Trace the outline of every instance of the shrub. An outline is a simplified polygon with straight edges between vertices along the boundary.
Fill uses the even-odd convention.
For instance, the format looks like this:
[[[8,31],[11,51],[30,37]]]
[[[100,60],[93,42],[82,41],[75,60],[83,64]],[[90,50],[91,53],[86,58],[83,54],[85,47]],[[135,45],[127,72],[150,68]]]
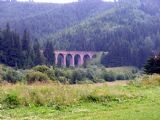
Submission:
[[[6,106],[4,107],[10,108],[14,108],[20,105],[20,101],[16,94],[10,94],[6,95],[6,96],[3,101],[3,104]]]
[[[10,68],[9,69],[5,69],[7,70],[3,73],[3,78],[1,79],[8,81],[6,82],[15,83],[19,81],[22,81],[24,77],[24,75],[19,71],[14,70]]]
[[[45,82],[50,79],[48,77],[46,74],[40,72],[30,71],[26,74],[26,79],[28,83],[41,82]]]
[[[46,75],[47,73],[47,75],[50,79],[51,80],[56,80],[55,73],[55,71],[54,70],[50,70],[48,71],[47,71]]]
[[[119,74],[117,75],[116,76],[116,80],[127,80],[128,78],[129,77],[124,74]]]
[[[95,72],[91,69],[87,69],[86,73],[86,77],[90,80],[93,80],[95,77]]]
[[[69,83],[69,81],[66,77],[60,76],[58,79],[59,82],[67,84],[65,83]]]
[[[61,76],[65,76],[65,74],[63,70],[59,69],[55,69],[55,76],[57,77]]]
[[[82,81],[85,77],[86,79],[86,73],[82,70],[78,69],[80,70],[75,70],[72,75],[71,83],[74,84],[75,84],[79,81]]]
[[[52,69],[51,69],[48,67],[44,65],[40,66],[37,66],[32,69],[35,71],[36,71],[46,74],[50,79],[51,80],[55,80],[56,79],[55,76],[55,71]]]
[[[103,73],[104,77],[103,75],[104,79],[104,80],[112,82],[111,81],[117,80],[116,79],[116,77],[114,73],[110,71],[109,72],[105,72]]]
[[[34,71],[38,71],[44,73],[48,73],[46,72],[50,71],[50,68],[44,65],[40,66],[37,66],[33,68]]]

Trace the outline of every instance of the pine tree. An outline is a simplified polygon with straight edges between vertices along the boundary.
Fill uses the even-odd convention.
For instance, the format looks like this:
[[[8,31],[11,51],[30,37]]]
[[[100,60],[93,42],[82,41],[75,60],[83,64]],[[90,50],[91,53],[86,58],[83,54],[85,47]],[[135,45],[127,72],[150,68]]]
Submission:
[[[2,43],[3,57],[2,56],[3,60],[2,60],[4,64],[8,64],[9,60],[9,54],[11,46],[12,41],[11,43],[12,40],[12,33],[11,32],[9,23],[7,23],[6,26],[6,28],[3,32],[3,43]]]
[[[34,58],[34,52],[32,48],[32,46],[30,40],[31,42],[30,38],[29,33],[25,28],[22,40],[22,45],[23,55],[22,64],[23,62],[23,67],[26,68],[26,67],[29,68],[33,66],[34,64],[33,60]]]
[[[44,55],[46,59],[46,64],[49,65],[53,65],[54,61],[54,53],[53,55],[54,51],[54,50],[52,42],[47,41],[44,52]]]
[[[144,69],[145,73],[150,74],[154,74],[155,73],[160,74],[160,55],[157,56],[153,57],[152,57],[149,59],[144,67]]]
[[[43,64],[43,60],[40,48],[40,45],[37,39],[36,39],[33,46],[34,54],[34,65],[42,65]]]
[[[26,51],[30,52],[29,51],[31,47],[30,43],[30,39],[29,32],[28,33],[27,29],[25,29],[23,34],[22,43],[22,50]]]
[[[23,57],[22,54],[23,56],[22,49],[22,44],[20,38],[18,34],[15,34],[15,40],[14,41],[15,45],[14,43],[15,54],[15,58],[16,56],[15,61],[15,67],[21,68],[22,66],[22,61],[23,63],[22,58]]]
[[[3,60],[2,56],[3,58],[3,48],[2,50],[3,46],[2,47],[3,39],[3,35],[1,29],[0,30],[0,63],[2,63],[2,58]]]

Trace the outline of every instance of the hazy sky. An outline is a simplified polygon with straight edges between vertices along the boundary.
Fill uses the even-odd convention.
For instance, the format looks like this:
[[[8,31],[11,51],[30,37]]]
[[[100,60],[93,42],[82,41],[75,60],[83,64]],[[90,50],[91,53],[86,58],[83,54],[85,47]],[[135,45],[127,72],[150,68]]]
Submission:
[[[59,3],[63,3],[74,2],[78,0],[33,0],[36,2],[48,2]],[[29,1],[27,0],[17,0],[20,1]],[[114,1],[112,0],[103,0],[106,1]]]

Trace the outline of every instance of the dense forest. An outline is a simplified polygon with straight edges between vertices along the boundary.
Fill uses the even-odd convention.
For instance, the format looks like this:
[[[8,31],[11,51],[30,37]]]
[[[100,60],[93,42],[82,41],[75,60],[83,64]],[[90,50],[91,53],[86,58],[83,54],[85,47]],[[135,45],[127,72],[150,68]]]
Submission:
[[[95,13],[108,9],[112,8],[113,4],[114,3],[110,3],[98,2],[98,0],[95,0],[95,2],[82,2],[66,4],[56,4],[44,3],[16,2],[0,2],[0,25],[1,27],[5,27],[6,21],[10,24],[11,28],[16,29],[16,31],[22,34],[23,29],[27,29],[29,30],[32,37],[40,38],[44,35],[46,36],[50,33],[55,33],[59,31],[79,23],[85,19],[91,16],[94,16]]]
[[[30,37],[29,32],[26,30],[24,30],[22,37],[16,32],[11,30],[9,24],[7,24],[5,29],[4,30],[0,30],[0,63],[5,64],[12,67],[19,68],[30,68],[37,65],[47,64],[49,65],[53,64],[53,57],[53,53],[48,52],[48,48],[50,50],[53,52],[53,47],[51,42],[46,42],[45,48],[43,51],[45,52],[41,52],[41,48],[39,43],[37,39],[36,39],[33,41]],[[52,60],[50,60],[51,58]]]
[[[110,53],[106,55],[104,54],[101,62],[106,66],[133,66],[142,67],[148,58],[150,56],[158,53],[160,44],[160,9],[159,7],[160,1],[156,0],[120,0],[117,2],[104,2],[100,0],[84,0],[79,2],[67,4],[51,4],[29,3],[14,3],[2,2],[0,5],[0,25],[3,29],[7,21],[10,24],[12,29],[14,29],[23,37],[23,32],[26,28],[28,30],[32,38],[38,38],[43,46],[43,40],[46,44],[46,41],[52,41],[55,49],[68,50],[81,50],[86,51],[90,50],[95,51],[107,51]]]

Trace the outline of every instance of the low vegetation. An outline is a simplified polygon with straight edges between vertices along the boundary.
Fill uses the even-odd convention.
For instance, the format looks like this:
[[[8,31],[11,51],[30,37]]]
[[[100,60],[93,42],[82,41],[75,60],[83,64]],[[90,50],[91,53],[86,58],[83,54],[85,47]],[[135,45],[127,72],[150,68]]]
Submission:
[[[136,80],[135,82],[131,81],[130,82],[124,81],[115,82],[111,83],[95,84],[73,85],[64,85],[55,83],[45,84],[38,83],[30,85],[20,84],[10,85],[12,84],[1,84],[0,91],[0,107],[1,105],[0,114],[0,118],[3,119],[9,118],[7,119],[25,119],[57,119],[55,120],[64,119],[80,119],[78,118],[85,119],[104,119],[107,117],[111,117],[111,120],[124,120],[139,119],[144,120],[157,119],[160,117],[159,115],[160,109],[158,104],[160,104],[160,98],[159,94],[160,90],[159,88],[160,82],[160,75],[153,75],[151,76],[145,76]],[[147,87],[151,85],[153,87]]]
[[[132,84],[136,86],[150,87],[153,86],[160,86],[160,75],[156,74],[152,75],[144,75],[138,78],[134,81],[130,82]]]
[[[128,80],[133,79],[139,74],[139,70],[133,67],[129,67],[113,68],[108,68],[93,66],[86,68],[58,68],[43,66],[37,66],[27,70],[16,70],[12,68],[1,65],[0,72],[1,78],[1,82],[18,83],[18,82],[23,83],[29,83],[29,84],[37,82],[58,82],[66,84],[76,84],[95,83],[101,83],[109,81],[122,80]]]

